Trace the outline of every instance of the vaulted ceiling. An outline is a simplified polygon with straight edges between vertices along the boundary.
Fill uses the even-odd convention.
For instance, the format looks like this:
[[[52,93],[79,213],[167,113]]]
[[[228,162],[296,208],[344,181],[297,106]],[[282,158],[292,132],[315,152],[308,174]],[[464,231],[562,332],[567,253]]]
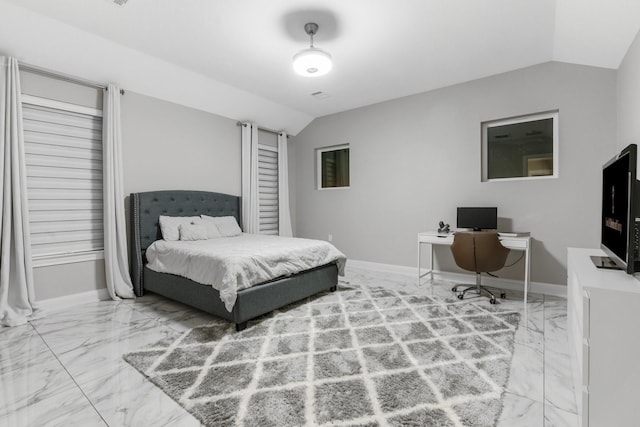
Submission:
[[[99,43],[108,43],[108,51],[122,48],[129,72],[136,69],[152,76],[156,68],[166,64],[175,79],[186,81],[197,79],[201,86],[224,88],[221,94],[243,100],[248,117],[239,117],[242,108],[213,112],[239,119],[258,117],[268,127],[281,127],[295,134],[313,118],[549,61],[560,61],[616,69],[640,28],[640,0],[287,0],[130,0],[122,7],[109,0],[0,0],[0,15],[0,25],[20,26],[14,20],[21,19],[36,32],[30,44],[7,41],[0,29],[0,53],[13,54],[37,65],[60,68],[70,61],[78,61],[70,71],[83,69],[82,61],[99,61]],[[314,44],[332,54],[335,66],[330,74],[315,78],[298,77],[292,70],[292,55],[310,44],[303,28],[305,22],[316,22],[320,27]],[[220,110],[189,96],[173,100],[207,110]],[[78,41],[69,42],[75,30],[78,38],[93,36],[97,52]],[[289,118],[273,118],[252,112],[252,108],[267,108]],[[85,64],[87,77],[107,78]],[[52,45],[67,62],[53,59]],[[47,46],[48,56],[36,48],[35,43]],[[47,40],[63,33],[70,34],[54,42]],[[145,85],[128,80],[132,90]],[[320,99],[311,95],[319,90],[327,96]],[[33,20],[46,20],[46,24],[34,25]],[[56,24],[62,29],[60,34],[55,31]],[[119,55],[113,52],[110,62]]]

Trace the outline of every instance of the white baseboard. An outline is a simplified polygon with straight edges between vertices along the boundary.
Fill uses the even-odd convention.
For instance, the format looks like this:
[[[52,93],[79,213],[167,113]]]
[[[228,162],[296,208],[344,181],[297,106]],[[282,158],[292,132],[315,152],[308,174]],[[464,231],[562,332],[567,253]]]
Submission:
[[[108,291],[106,288],[69,295],[48,299],[40,300],[35,303],[44,311],[54,311],[80,305],[87,303],[110,299]]]
[[[415,277],[417,278],[418,271],[416,267],[403,266],[348,259],[347,264],[347,268],[351,267],[387,273],[396,273]],[[529,282],[529,292],[565,298],[567,297],[567,287],[564,285],[539,282]],[[523,284],[522,280],[487,277],[483,275],[483,282],[489,286],[493,285],[508,290],[523,291]],[[464,283],[475,284],[475,275],[469,274],[434,270],[435,276],[444,279]],[[421,280],[428,280],[424,278]]]
[[[379,272],[404,274],[403,275],[417,276],[417,268],[412,267],[389,264],[378,263],[372,262],[348,259],[347,262],[347,268],[352,267],[363,269],[371,270]]]
[[[529,292],[534,293],[567,298],[567,287],[564,285],[539,282],[529,282]],[[507,290],[523,291],[523,283],[521,280],[500,278],[496,278],[483,275],[482,283],[488,286],[493,286]],[[439,271],[435,271],[436,276],[444,279],[463,283],[475,284],[475,274],[470,274]],[[415,273],[417,276],[417,268]]]

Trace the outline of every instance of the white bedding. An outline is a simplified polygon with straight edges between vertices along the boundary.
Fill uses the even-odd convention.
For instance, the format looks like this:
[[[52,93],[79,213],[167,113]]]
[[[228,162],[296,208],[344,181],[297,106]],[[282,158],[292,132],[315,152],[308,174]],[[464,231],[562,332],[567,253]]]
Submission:
[[[252,234],[243,234],[238,236],[196,241],[172,241],[158,240],[151,244],[146,252],[149,268],[158,272],[175,274],[203,284],[210,285],[218,290],[227,310],[232,311],[239,290],[274,279],[298,273],[302,271],[337,261],[338,273],[343,276],[346,257],[332,245],[324,241]]]

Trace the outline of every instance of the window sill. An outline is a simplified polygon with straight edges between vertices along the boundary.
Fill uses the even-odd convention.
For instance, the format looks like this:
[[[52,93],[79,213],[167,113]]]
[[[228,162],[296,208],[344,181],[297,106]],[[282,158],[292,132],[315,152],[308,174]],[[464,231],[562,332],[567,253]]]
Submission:
[[[104,253],[103,249],[98,251],[69,254],[62,254],[34,257],[32,260],[33,267],[41,267],[74,263],[104,259]]]
[[[350,189],[350,186],[342,186],[340,187],[324,187],[318,188],[316,189],[322,191],[325,190],[337,190]]]
[[[501,178],[496,178],[486,179],[482,182],[488,182],[523,181],[530,181],[550,179],[557,179],[559,175],[555,174],[554,175],[536,176],[517,177]]]

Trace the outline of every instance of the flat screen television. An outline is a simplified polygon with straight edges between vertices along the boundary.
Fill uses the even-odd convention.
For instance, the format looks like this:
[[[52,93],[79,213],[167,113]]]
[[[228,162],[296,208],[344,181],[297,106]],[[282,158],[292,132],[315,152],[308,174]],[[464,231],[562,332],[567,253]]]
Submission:
[[[462,229],[472,229],[476,231],[485,230],[497,229],[497,207],[457,207],[457,228]]]
[[[602,171],[602,200],[601,247],[607,256],[603,259],[593,258],[593,262],[599,267],[608,268],[619,268],[630,274],[640,270],[638,247],[638,219],[640,198],[638,194],[640,187],[637,180],[637,146],[633,144],[625,148],[613,158],[604,164]]]

